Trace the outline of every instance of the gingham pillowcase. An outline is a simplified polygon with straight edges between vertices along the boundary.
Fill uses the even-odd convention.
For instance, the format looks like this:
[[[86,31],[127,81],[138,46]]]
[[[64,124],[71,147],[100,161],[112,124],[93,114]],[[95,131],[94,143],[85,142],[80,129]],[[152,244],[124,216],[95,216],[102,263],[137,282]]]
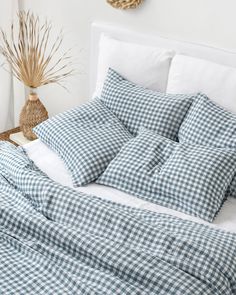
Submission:
[[[180,144],[158,135],[148,130],[142,129],[136,138],[132,139],[124,146],[116,157],[109,165],[105,171],[96,182],[98,183],[114,187],[141,198],[160,205],[198,217],[210,222],[212,221],[220,209],[225,199],[225,194],[232,178],[236,170],[236,152],[231,150],[221,149],[196,145]]]
[[[209,99],[206,95],[202,94],[199,98],[195,100],[189,110],[179,130],[178,137],[180,142],[187,142],[193,144],[209,145],[219,147],[236,148],[236,115],[229,112],[219,106]]]
[[[194,101],[179,130],[178,138],[181,143],[186,142],[184,143],[196,144],[215,147],[222,148],[231,148],[236,150],[236,115],[229,112],[224,109],[216,104],[212,101],[205,95],[201,95],[196,101]],[[235,176],[229,189],[228,194],[233,197],[236,197],[236,176]]]
[[[138,131],[141,126],[154,131],[161,135],[176,141],[177,139],[178,130],[192,102],[198,94],[190,95],[176,94],[176,95],[157,92],[146,89],[131,82],[122,77],[122,76],[110,68],[103,87],[101,98],[100,98],[104,103],[121,121],[125,126],[133,135],[137,135]]]
[[[132,136],[112,113],[100,102],[97,100],[92,102],[62,113],[38,125],[34,130],[35,134],[46,144],[60,156],[65,163],[72,176],[74,186],[82,186],[94,181],[106,168],[110,161],[114,158],[121,148]]]

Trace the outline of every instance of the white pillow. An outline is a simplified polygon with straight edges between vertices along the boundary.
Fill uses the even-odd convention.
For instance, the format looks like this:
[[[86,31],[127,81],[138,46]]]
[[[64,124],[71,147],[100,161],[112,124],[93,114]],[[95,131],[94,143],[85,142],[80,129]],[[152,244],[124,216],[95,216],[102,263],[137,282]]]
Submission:
[[[175,53],[171,50],[167,50],[159,48],[115,40],[102,34],[100,41],[99,48],[99,53],[97,73],[96,95],[100,97],[102,89],[109,67],[116,71],[128,80],[143,87],[162,92],[166,91],[167,82],[169,73],[170,63]]]
[[[173,59],[170,69],[168,81],[167,92],[170,93],[181,93],[185,94],[197,92],[202,92],[204,93],[215,102],[230,111],[236,113],[236,68],[229,67],[214,63],[206,60],[200,59],[195,58],[183,55],[176,55]]]

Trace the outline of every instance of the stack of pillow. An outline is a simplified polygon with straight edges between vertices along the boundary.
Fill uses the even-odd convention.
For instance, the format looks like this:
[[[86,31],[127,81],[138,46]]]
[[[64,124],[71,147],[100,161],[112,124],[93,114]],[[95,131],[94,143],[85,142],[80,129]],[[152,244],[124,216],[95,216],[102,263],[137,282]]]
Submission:
[[[148,88],[144,85],[140,86],[126,78],[115,70],[109,68],[102,90],[100,92],[100,80],[97,90],[98,96],[92,102],[58,115],[38,125],[34,131],[39,138],[61,156],[71,174],[75,186],[82,186],[91,182],[95,182],[116,188],[151,202],[171,208],[203,219],[212,222],[225,200],[228,196],[236,196],[236,116],[211,100],[203,93],[185,94],[173,94],[173,89],[179,83],[171,83],[171,71],[168,81],[162,78],[162,83]],[[170,51],[161,62],[169,63]],[[163,87],[163,81],[170,93],[158,90]],[[147,48],[152,51],[155,56],[153,49]]]

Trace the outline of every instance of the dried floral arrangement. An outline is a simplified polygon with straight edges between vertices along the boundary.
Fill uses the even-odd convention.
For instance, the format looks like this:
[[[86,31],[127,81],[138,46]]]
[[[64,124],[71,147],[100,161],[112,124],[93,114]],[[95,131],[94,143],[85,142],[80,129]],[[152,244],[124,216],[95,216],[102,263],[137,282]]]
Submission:
[[[37,96],[36,88],[52,83],[58,84],[64,88],[63,83],[65,79],[74,74],[72,67],[72,56],[70,55],[71,49],[61,54],[60,51],[63,38],[62,31],[54,38],[51,33],[52,31],[52,24],[46,20],[42,21],[33,12],[20,11],[17,15],[17,23],[12,22],[9,36],[1,28],[0,33],[0,52],[9,64],[13,75],[26,86],[30,88],[30,94],[22,111],[20,117],[20,126],[25,136],[29,139],[34,139],[36,138],[31,129],[44,120],[48,118],[48,114],[45,108]]]
[[[52,83],[56,83],[61,85],[61,83],[64,79],[73,74],[73,69],[70,68],[72,63],[72,57],[69,55],[70,49],[61,55],[55,60],[54,58],[58,53],[63,40],[62,32],[56,37],[54,42],[49,46],[49,40],[52,40],[51,36],[52,24],[45,20],[41,25],[39,17],[30,12],[21,11],[17,14],[18,20],[18,24],[17,26],[12,22],[10,38],[8,39],[7,33],[0,29],[1,36],[0,51],[6,59],[10,65],[14,76],[28,87],[35,88]]]
[[[135,8],[140,5],[143,1],[144,0],[108,0],[106,1],[114,7],[114,8],[125,9]]]

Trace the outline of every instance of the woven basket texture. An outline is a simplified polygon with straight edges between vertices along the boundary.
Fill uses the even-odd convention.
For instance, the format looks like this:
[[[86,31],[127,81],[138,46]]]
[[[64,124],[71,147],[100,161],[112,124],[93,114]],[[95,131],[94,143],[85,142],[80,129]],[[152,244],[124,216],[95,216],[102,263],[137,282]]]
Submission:
[[[32,100],[28,99],[25,104],[21,112],[20,117],[20,128],[26,138],[30,140],[33,140],[37,138],[35,134],[33,133],[32,129],[40,123],[48,119],[48,113],[46,109],[42,103],[39,99],[35,100]]]
[[[143,0],[107,0],[107,2],[115,8],[124,9],[126,9],[135,8],[143,2]]]

